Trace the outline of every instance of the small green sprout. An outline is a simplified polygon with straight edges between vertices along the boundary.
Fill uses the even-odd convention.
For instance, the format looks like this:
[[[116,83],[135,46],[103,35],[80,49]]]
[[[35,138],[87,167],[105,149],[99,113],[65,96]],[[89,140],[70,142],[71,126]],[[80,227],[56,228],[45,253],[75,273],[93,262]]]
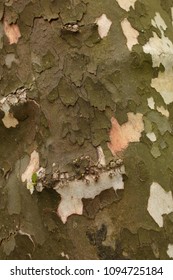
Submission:
[[[33,173],[32,176],[32,180],[33,186],[36,186],[38,178],[37,173]]]

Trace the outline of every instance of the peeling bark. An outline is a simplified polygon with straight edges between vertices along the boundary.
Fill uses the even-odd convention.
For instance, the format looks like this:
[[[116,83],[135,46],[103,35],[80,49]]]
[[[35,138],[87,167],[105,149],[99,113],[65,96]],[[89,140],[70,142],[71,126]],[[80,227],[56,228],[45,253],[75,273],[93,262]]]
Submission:
[[[172,84],[173,68],[173,37],[172,33],[173,11],[173,1],[155,0],[125,0],[94,1],[77,0],[43,1],[21,0],[17,1],[1,1],[0,6],[0,229],[0,259],[173,259],[173,166],[172,162],[173,92]]]

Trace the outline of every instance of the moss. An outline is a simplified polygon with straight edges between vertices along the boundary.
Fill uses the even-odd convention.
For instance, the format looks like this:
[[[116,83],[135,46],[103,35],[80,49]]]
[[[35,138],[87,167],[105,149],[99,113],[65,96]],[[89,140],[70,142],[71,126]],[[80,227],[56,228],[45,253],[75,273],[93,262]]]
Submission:
[[[32,182],[34,186],[38,183],[37,182],[38,178],[37,173],[33,173],[32,176]]]

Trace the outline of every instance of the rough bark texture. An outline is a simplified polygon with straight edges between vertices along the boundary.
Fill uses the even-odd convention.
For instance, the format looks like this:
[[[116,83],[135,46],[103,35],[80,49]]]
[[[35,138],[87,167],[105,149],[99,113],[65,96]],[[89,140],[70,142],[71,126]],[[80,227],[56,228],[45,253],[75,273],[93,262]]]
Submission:
[[[112,0],[14,0],[0,1],[0,196],[0,259],[166,259],[173,258],[173,200],[172,196],[173,186],[173,76],[173,0],[138,0],[134,1]]]

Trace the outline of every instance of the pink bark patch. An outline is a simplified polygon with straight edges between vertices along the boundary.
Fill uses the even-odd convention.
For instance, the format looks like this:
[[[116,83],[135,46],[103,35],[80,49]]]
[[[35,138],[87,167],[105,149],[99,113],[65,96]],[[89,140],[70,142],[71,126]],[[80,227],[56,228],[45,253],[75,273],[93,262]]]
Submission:
[[[141,134],[144,129],[144,124],[142,119],[143,115],[139,113],[135,114],[130,112],[130,113],[126,114],[128,115],[128,122],[127,122],[120,126],[117,120],[113,117],[111,119],[112,127],[109,134],[110,139],[110,143],[108,143],[108,146],[114,156],[117,152],[120,152],[124,150],[128,147],[128,146],[130,142],[139,142],[140,140]]]
[[[7,20],[4,20],[3,24],[4,28],[5,35],[8,37],[9,43],[10,44],[15,44],[13,43],[17,44],[18,40],[21,36],[21,34],[19,28],[17,24],[8,24]]]

